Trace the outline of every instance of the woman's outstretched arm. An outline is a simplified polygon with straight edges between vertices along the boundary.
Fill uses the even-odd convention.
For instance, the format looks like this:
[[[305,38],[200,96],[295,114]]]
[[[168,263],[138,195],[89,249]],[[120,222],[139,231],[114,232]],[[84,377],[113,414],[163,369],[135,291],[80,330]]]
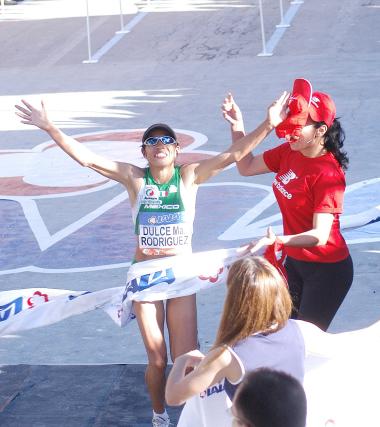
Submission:
[[[284,113],[287,107],[288,95],[285,91],[278,99],[269,106],[266,119],[253,131],[244,136],[237,141],[233,142],[229,148],[223,152],[211,158],[186,166],[187,173],[193,173],[193,183],[200,184],[206,181],[210,178],[215,175],[234,162],[238,163],[254,149],[259,144],[263,141],[272,130],[276,126],[282,121]],[[255,172],[250,174],[270,172],[262,159],[260,168],[255,162]]]
[[[240,144],[246,134],[244,128],[243,116],[241,111],[234,99],[231,93],[229,93],[222,104],[222,113],[224,118],[230,125],[232,144]],[[237,169],[242,176],[251,176],[270,172],[270,170],[265,163],[262,154],[255,155],[251,152],[258,144],[249,146],[250,150],[244,156],[236,161]],[[289,98],[289,94],[285,91],[281,97],[272,103],[268,109],[268,119],[271,124],[271,130],[283,121],[286,116],[286,112]]]
[[[63,132],[50,120],[43,101],[41,101],[41,107],[37,108],[25,100],[22,100],[22,105],[16,105],[16,114],[22,119],[22,123],[35,126],[48,133],[48,134],[62,150],[82,166],[90,168],[108,178],[127,184],[129,179],[134,177],[139,170],[136,166],[125,163],[115,161],[108,159],[93,152],[76,140]]]

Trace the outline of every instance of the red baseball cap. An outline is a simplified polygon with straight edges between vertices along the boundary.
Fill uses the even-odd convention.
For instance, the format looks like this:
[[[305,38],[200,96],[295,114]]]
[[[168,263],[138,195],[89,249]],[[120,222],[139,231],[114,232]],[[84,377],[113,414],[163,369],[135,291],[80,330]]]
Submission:
[[[309,109],[312,93],[312,85],[307,79],[299,78],[294,81],[291,95],[289,99],[288,108],[286,117],[276,128],[276,135],[280,138],[288,138],[290,142],[298,139],[301,133],[302,129],[306,124],[309,114]]]
[[[309,106],[310,105],[312,93],[312,87],[311,83],[307,80],[303,78],[299,78],[294,81],[293,86],[292,94],[291,95],[291,100],[293,96],[294,98],[298,97],[296,96],[301,94]]]
[[[336,116],[336,107],[334,102],[328,94],[320,92],[314,92],[311,98],[311,102],[309,108],[309,114],[312,120],[316,122],[320,122],[323,121],[329,127],[331,126]]]

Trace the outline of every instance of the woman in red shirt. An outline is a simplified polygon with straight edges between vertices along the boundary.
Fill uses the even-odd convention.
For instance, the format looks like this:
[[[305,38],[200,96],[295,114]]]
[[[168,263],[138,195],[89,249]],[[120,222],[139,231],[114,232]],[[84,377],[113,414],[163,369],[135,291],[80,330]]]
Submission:
[[[269,228],[267,236],[250,245],[250,251],[255,252],[264,246],[272,244],[276,241],[282,245],[287,256],[285,263],[289,287],[294,306],[293,317],[313,322],[323,330],[327,329],[350,287],[353,279],[353,264],[345,241],[340,231],[339,216],[342,212],[343,198],[346,185],[344,171],[347,167],[348,157],[342,149],[345,134],[336,115],[335,104],[329,95],[319,92],[314,92],[308,107],[308,116],[298,138],[290,139],[282,145],[258,155],[249,154],[236,163],[240,174],[244,176],[251,176],[271,172],[276,173],[272,186],[282,215],[284,235],[276,236]],[[245,135],[242,115],[232,96],[228,95],[222,107],[225,119],[230,123],[233,142]]]

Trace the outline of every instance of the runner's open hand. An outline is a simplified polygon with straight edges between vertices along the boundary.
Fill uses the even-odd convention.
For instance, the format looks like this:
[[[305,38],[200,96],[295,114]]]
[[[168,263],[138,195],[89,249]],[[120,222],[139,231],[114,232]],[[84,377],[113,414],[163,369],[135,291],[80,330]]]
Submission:
[[[47,131],[52,125],[49,119],[44,105],[44,101],[41,99],[41,109],[36,108],[26,101],[25,100],[21,100],[24,105],[15,105],[16,109],[17,109],[16,114],[23,119],[21,122],[28,125],[33,125],[43,130]]]
[[[287,108],[290,95],[286,90],[280,97],[269,106],[267,116],[270,123],[273,127],[278,126],[287,116]]]
[[[241,111],[239,107],[235,102],[231,93],[227,93],[229,94],[225,97],[221,108],[224,119],[232,125],[235,126],[243,122],[243,117]]]
[[[186,368],[195,368],[198,366],[205,356],[205,355],[198,350],[192,350],[180,356],[179,357],[185,360],[185,364]]]

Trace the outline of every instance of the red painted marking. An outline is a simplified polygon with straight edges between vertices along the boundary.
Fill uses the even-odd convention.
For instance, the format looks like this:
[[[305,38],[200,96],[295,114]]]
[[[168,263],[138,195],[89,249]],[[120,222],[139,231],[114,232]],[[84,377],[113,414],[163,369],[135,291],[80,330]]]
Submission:
[[[61,194],[81,191],[98,187],[110,181],[105,178],[105,180],[94,184],[81,186],[67,187],[41,186],[25,183],[22,176],[15,176],[13,177],[0,177],[0,194],[6,196],[34,196],[54,194]],[[88,143],[100,141],[115,141],[126,142],[141,145],[141,138],[143,134],[143,130],[139,131],[111,132],[100,133],[93,135],[87,135],[76,138],[78,141]],[[196,152],[194,153],[179,153],[176,163],[180,165],[199,161],[212,156]],[[194,137],[184,133],[176,133],[181,147],[186,147],[194,142]],[[57,148],[56,144],[52,143],[45,147],[42,151]],[[15,152],[4,152],[0,154],[11,154],[18,155]]]
[[[100,183],[85,186],[77,187],[43,187],[30,184],[24,182],[22,177],[13,177],[9,178],[0,178],[0,195],[19,196],[34,196],[52,194],[58,194],[63,193],[76,192],[96,187],[105,183],[110,180],[105,180]]]

